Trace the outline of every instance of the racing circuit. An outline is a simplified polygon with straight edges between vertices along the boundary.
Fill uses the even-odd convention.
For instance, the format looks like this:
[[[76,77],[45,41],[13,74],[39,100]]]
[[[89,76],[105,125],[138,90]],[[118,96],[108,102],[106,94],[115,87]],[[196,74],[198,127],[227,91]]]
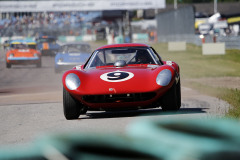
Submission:
[[[137,120],[145,118],[146,119],[186,118],[202,118],[219,116],[223,115],[228,109],[228,104],[218,99],[201,94],[189,88],[182,86],[182,106],[178,112],[172,113],[163,112],[160,108],[132,111],[111,112],[97,111],[88,111],[85,115],[81,115],[78,120],[67,121],[63,115],[62,94],[62,82],[61,84],[62,73],[55,74],[54,69],[54,57],[48,56],[42,56],[42,68],[37,68],[34,66],[14,66],[8,70],[6,67],[4,53],[5,53],[1,48],[0,55],[0,118],[1,122],[0,127],[0,145],[11,145],[22,144],[33,141],[37,137],[44,134],[67,131],[75,131],[83,133],[89,132],[94,133],[111,133],[124,134],[127,126]],[[96,49],[96,43],[92,48]]]

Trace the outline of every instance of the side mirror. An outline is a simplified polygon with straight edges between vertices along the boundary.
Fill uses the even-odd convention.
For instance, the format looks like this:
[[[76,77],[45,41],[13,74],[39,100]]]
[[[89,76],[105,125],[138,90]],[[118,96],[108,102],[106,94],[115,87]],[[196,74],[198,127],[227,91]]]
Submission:
[[[116,67],[122,67],[126,66],[126,61],[122,60],[119,60],[115,62],[114,65]]]

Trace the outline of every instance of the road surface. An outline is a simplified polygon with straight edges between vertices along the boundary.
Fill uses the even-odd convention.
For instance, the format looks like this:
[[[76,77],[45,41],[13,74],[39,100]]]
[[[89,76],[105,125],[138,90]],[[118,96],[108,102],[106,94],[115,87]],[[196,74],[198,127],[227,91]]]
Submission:
[[[164,113],[161,108],[133,111],[111,112],[89,112],[85,115],[81,115],[78,120],[66,120],[63,114],[62,97],[62,89],[61,78],[62,74],[55,74],[54,69],[54,57],[42,57],[42,68],[37,68],[34,66],[13,66],[9,69],[6,68],[3,50],[0,50],[0,134],[0,146],[4,145],[8,145],[24,144],[32,141],[39,136],[51,133],[70,131],[76,132],[95,133],[103,132],[104,133],[111,133],[124,134],[127,126],[137,120],[144,118],[150,119],[173,118],[206,118],[224,115],[230,105],[216,98],[203,95],[189,88],[182,86],[182,107],[177,113]]]

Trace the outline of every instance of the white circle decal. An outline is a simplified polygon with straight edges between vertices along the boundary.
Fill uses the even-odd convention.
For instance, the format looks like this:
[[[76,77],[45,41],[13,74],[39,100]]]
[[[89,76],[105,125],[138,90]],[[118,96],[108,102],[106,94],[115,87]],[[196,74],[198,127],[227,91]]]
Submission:
[[[120,82],[125,81],[131,79],[134,75],[133,73],[124,71],[116,71],[112,72],[108,72],[101,75],[100,78],[105,81],[110,82]]]

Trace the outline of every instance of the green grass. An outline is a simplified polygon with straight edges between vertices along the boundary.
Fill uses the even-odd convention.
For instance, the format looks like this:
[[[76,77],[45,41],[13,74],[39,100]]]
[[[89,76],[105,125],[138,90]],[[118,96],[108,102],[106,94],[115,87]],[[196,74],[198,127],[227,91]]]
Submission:
[[[226,101],[230,104],[231,104],[232,108],[230,108],[229,113],[228,111],[227,116],[240,119],[240,90],[234,89],[228,89],[219,97],[222,99]]]
[[[171,52],[170,53],[167,49],[167,44],[154,44],[153,46],[156,50],[161,56],[163,60],[172,60],[176,62],[180,65],[181,69],[181,76],[185,78],[189,78],[210,77],[215,77],[232,76],[239,77],[240,75],[239,68],[240,70],[240,51],[238,50],[228,50],[226,51],[226,55],[202,55],[201,47],[189,44],[187,46],[187,51]]]
[[[240,77],[240,50],[226,50],[226,55],[202,55],[201,47],[190,44],[187,45],[187,51],[169,52],[167,48],[167,43],[162,43],[160,44],[156,44],[152,45],[158,53],[159,53],[163,60],[170,60],[174,61],[179,64],[180,68],[181,74],[182,79],[194,78],[217,77]],[[190,82],[192,83],[184,84],[206,94],[217,97],[228,102],[232,106],[226,116],[240,119],[240,90],[236,89],[232,89],[221,87],[223,88],[219,88],[205,85],[203,81],[200,85],[200,83],[194,82]]]
[[[232,89],[221,87],[214,87],[202,84],[202,83],[195,82],[191,82],[187,84],[184,85],[186,86],[194,89],[200,91],[198,92],[203,93],[212,96],[216,97],[225,101],[229,103],[231,106],[229,110],[225,115],[226,117],[235,118],[239,119],[240,117],[240,90],[236,89]]]

